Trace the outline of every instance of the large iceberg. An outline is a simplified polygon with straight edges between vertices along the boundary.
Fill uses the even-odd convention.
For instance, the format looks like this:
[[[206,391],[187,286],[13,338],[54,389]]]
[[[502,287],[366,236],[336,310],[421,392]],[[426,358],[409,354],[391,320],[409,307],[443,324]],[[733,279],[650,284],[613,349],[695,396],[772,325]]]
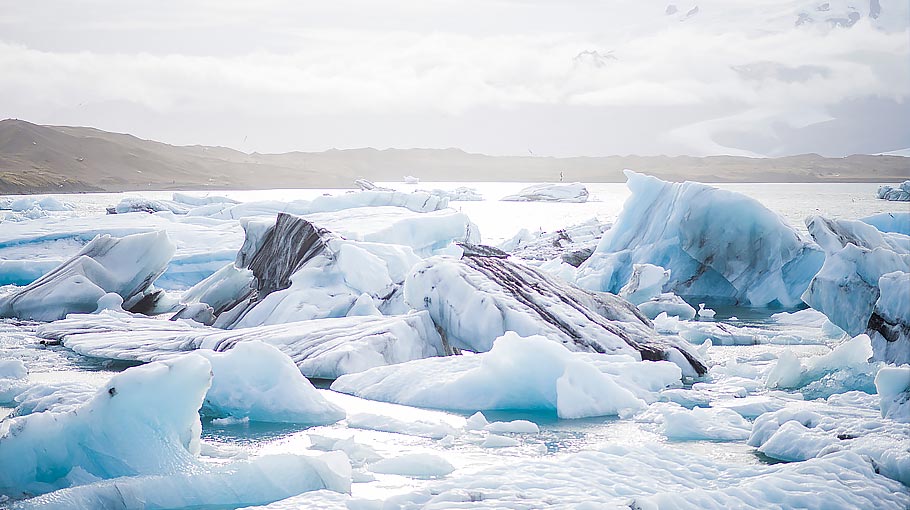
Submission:
[[[151,285],[164,271],[176,248],[164,232],[151,232],[118,238],[107,235],[97,236],[72,258],[27,286],[20,288],[0,297],[0,317],[14,317],[33,320],[48,321],[60,319],[71,313],[83,313],[95,311],[99,306],[99,301],[109,293],[117,294],[122,300],[124,308],[129,308],[145,296]]]
[[[653,264],[671,270],[671,277],[666,289],[678,295],[736,301],[743,305],[793,307],[801,304],[800,296],[824,261],[824,255],[818,247],[804,239],[779,216],[750,197],[695,182],[671,183],[627,170],[628,186],[632,193],[612,228],[604,235],[595,252],[579,269],[577,283],[584,288],[617,293],[629,279],[635,264]]]
[[[573,351],[632,355],[645,360],[670,360],[679,364],[687,376],[703,374],[706,370],[704,362],[687,346],[670,338],[657,335],[650,322],[630,303],[614,295],[588,292],[550,276],[543,271],[467,245],[461,258],[435,257],[422,261],[413,268],[404,285],[405,300],[412,308],[427,310],[453,347],[479,352],[489,351],[495,339],[510,330],[524,336],[541,335],[560,343]]]
[[[563,202],[582,203],[588,201],[589,193],[584,184],[578,183],[565,184],[559,183],[545,183],[530,186],[523,189],[516,194],[510,195],[502,198],[503,201],[531,201],[554,202]]]
[[[495,340],[490,352],[475,355],[419,360],[391,367],[382,367],[341,377],[333,383],[332,389],[370,399],[424,407],[469,411],[502,409],[513,410],[540,410],[555,411],[562,419],[633,413],[646,407],[646,403],[655,401],[659,390],[669,386],[681,384],[682,373],[678,366],[668,362],[642,362],[630,356],[612,356],[571,352],[561,345],[541,336],[521,337],[512,331]]]

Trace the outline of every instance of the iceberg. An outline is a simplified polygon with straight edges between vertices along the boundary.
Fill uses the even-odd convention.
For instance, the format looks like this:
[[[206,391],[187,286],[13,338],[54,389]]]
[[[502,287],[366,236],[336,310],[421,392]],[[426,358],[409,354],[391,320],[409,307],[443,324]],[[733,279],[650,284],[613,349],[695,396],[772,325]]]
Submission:
[[[648,401],[656,401],[658,390],[681,383],[682,372],[677,365],[669,362],[641,362],[630,356],[613,356],[571,352],[563,346],[541,336],[521,337],[512,331],[495,340],[490,352],[477,355],[418,360],[390,367],[382,367],[340,377],[331,385],[333,390],[373,400],[440,409],[475,411],[503,409],[555,411],[560,417],[568,419],[629,413],[643,409]]]
[[[238,201],[226,197],[216,196],[199,197],[182,193],[173,193],[173,200],[158,200],[141,197],[124,197],[117,205],[107,208],[108,214],[123,214],[135,212],[155,213],[160,212],[168,212],[179,215],[185,215],[197,207],[216,205],[228,206],[238,204]]]
[[[60,319],[71,313],[83,313],[96,311],[100,300],[111,292],[121,296],[125,308],[129,308],[145,297],[154,281],[163,273],[176,248],[165,232],[151,232],[118,238],[107,235],[97,236],[72,258],[27,286],[20,288],[0,297],[0,317],[13,317],[30,320],[49,321]]]
[[[187,306],[200,302],[212,308],[211,313],[204,309],[181,310],[175,317],[196,317],[205,323],[228,329],[367,313],[401,314],[408,312],[402,302],[400,288],[409,269],[420,260],[418,254],[446,248],[455,240],[469,240],[477,238],[466,216],[453,211],[419,214],[393,208],[371,208],[303,218],[282,213],[274,220],[247,219],[242,222],[246,237],[235,261],[187,291],[182,300]],[[335,226],[350,230],[359,227],[355,240],[343,238],[330,229]]]
[[[692,409],[688,409],[676,403],[670,402],[659,402],[653,404],[644,412],[634,417],[637,421],[658,423],[662,433],[671,440],[743,440],[748,439],[751,431],[751,424],[738,413],[733,410],[720,407],[696,407]]]
[[[82,355],[105,359],[146,362],[166,359],[199,349],[223,352],[245,342],[260,341],[276,347],[292,359],[302,374],[308,377],[329,379],[383,365],[448,354],[453,351],[445,346],[427,312],[416,312],[399,316],[363,316],[313,320],[231,330],[209,327],[187,320],[165,321],[110,312],[90,316],[72,315],[66,319],[43,325],[35,332],[38,336],[63,345]]]
[[[660,296],[663,292],[663,288],[670,279],[671,271],[651,264],[635,264],[631,275],[628,281],[619,291],[619,296],[624,298],[633,304],[638,305],[646,301]]]
[[[427,193],[445,198],[450,202],[459,201],[483,201],[483,197],[477,189],[468,187],[458,187],[453,190],[440,189],[436,188],[428,191],[426,190],[416,190],[419,192]]]
[[[478,236],[465,215],[453,211],[419,214],[400,209],[378,207],[373,211],[359,209],[305,218],[282,213],[275,219],[249,219],[242,222],[246,235],[235,261],[187,291],[182,300],[187,307],[201,302],[212,309],[195,307],[189,310],[180,310],[175,317],[198,318],[204,323],[228,329],[367,313],[401,314],[408,312],[401,299],[400,288],[409,269],[420,260],[418,254],[448,248],[454,240],[474,240]],[[343,237],[329,229],[335,226],[346,228],[348,236],[356,227],[355,240]]]
[[[478,352],[489,351],[495,339],[510,330],[524,336],[541,335],[562,344],[571,351],[628,354],[647,360],[670,360],[679,364],[687,376],[701,375],[706,371],[705,365],[688,346],[671,338],[657,335],[650,322],[630,303],[614,295],[588,292],[552,277],[540,270],[467,246],[461,259],[443,256],[426,259],[414,266],[404,284],[405,302],[414,309],[427,310],[452,347]]]
[[[826,397],[849,390],[874,390],[873,378],[877,365],[868,363],[873,354],[873,348],[869,335],[861,334],[838,345],[829,353],[800,360],[790,351],[783,351],[777,362],[765,377],[766,385],[770,388],[799,389],[808,397]]]
[[[678,296],[672,293],[662,293],[657,296],[649,299],[637,305],[640,311],[649,319],[654,320],[662,314],[672,317],[676,317],[685,320],[692,320],[696,315],[696,310],[684,300]]]
[[[239,461],[223,466],[200,469],[193,472],[175,474],[131,476],[105,480],[60,490],[17,503],[14,508],[18,510],[52,510],[64,508],[71,510],[96,510],[100,508],[139,509],[232,508],[248,505],[263,505],[297,496],[306,497],[310,493],[328,493],[347,498],[351,485],[351,467],[343,452],[331,452],[318,456],[278,454],[261,456],[249,461]]]
[[[589,192],[583,184],[579,183],[564,184],[560,183],[544,183],[526,187],[516,194],[503,197],[501,201],[531,201],[583,203],[587,201],[589,196]]]
[[[880,397],[880,407],[882,417],[905,423],[910,423],[910,366],[905,365],[897,367],[890,366],[881,368],[876,375],[874,382],[877,392]]]
[[[802,299],[813,308],[823,313],[836,325],[850,335],[868,333],[872,340],[877,359],[894,363],[910,363],[910,313],[906,305],[906,278],[900,275],[910,273],[910,254],[900,254],[882,247],[867,249],[849,243],[838,251],[828,256],[822,268],[813,278]]]
[[[238,219],[256,216],[274,216],[280,213],[286,213],[296,215],[306,215],[318,213],[336,212],[353,208],[378,207],[391,207],[402,208],[415,212],[431,212],[445,209],[449,206],[447,198],[423,192],[403,193],[395,190],[371,190],[351,192],[339,195],[325,195],[309,200],[299,200],[286,202],[278,201],[258,201],[235,204],[213,204],[196,208],[187,213],[191,216],[203,216],[219,219]]]
[[[860,220],[830,219],[819,216],[811,216],[806,221],[807,228],[814,240],[829,255],[834,254],[849,244],[869,250],[880,248],[889,250],[899,254],[910,254],[910,236],[898,233],[883,232],[874,226]]]
[[[617,293],[629,279],[635,264],[654,264],[672,271],[666,289],[678,295],[735,301],[743,305],[795,307],[801,303],[800,297],[824,262],[824,254],[816,245],[805,240],[779,216],[753,199],[737,193],[694,182],[672,183],[626,170],[631,196],[611,229],[605,233],[593,255],[579,267],[577,282],[582,288]]]
[[[258,341],[241,342],[225,352],[199,350],[195,352],[210,361],[212,372],[212,384],[205,396],[201,412],[205,416],[212,418],[246,419],[250,421],[315,425],[323,425],[337,422],[345,417],[345,411],[324,398],[302,374],[291,359],[274,346]]]
[[[69,412],[43,412],[0,421],[0,494],[16,498],[48,492],[84,482],[132,475],[186,472],[197,466],[194,456],[199,451],[201,426],[198,411],[211,382],[210,363],[201,357],[183,357],[172,361],[133,368],[115,376],[89,401]]]
[[[603,233],[609,229],[611,224],[593,218],[585,222],[552,232],[546,232],[540,231],[532,233],[525,229],[516,234],[513,238],[501,244],[499,248],[520,259],[536,261],[548,261],[557,259],[576,268],[592,254]]]
[[[877,198],[892,201],[910,201],[910,180],[907,180],[896,187],[889,185],[880,186],[877,191]]]
[[[863,222],[872,225],[881,232],[898,233],[906,235],[910,235],[910,212],[886,212],[859,219]]]
[[[175,252],[165,273],[157,280],[156,286],[167,289],[183,289],[193,285],[234,259],[243,239],[243,232],[237,221],[224,221],[178,216],[168,213],[152,214],[125,214],[94,216],[69,215],[65,216],[53,216],[27,222],[4,224],[0,231],[0,284],[27,285],[77,254],[98,235],[107,235],[117,238],[141,233],[166,232],[168,237],[176,246]]]

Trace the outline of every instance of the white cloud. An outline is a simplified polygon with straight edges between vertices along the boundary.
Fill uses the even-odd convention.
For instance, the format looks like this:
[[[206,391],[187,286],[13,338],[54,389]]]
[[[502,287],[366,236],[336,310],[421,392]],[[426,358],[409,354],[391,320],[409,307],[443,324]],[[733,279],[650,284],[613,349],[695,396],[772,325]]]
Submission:
[[[372,28],[360,28],[360,15],[345,19],[343,9],[275,1],[264,4],[200,2],[185,4],[178,20],[164,7],[131,18],[121,3],[95,2],[68,27],[65,8],[45,21],[71,36],[82,35],[87,43],[60,48],[25,29],[18,40],[0,39],[0,111],[42,115],[79,104],[128,102],[159,113],[234,112],[239,116],[350,115],[461,115],[468,111],[520,109],[524,107],[661,108],[672,106],[703,107],[708,117],[688,120],[690,127],[654,135],[683,142],[694,152],[724,152],[712,139],[715,133],[749,122],[764,136],[770,124],[805,125],[807,119],[825,119],[828,107],[859,97],[880,97],[902,102],[910,95],[910,35],[898,3],[883,2],[883,17],[873,22],[865,18],[851,28],[832,28],[824,23],[795,27],[796,11],[790,2],[762,0],[732,7],[718,0],[700,4],[699,14],[684,22],[663,15],[663,10],[635,2],[611,6],[601,28],[589,21],[579,22],[585,30],[530,32],[541,15],[552,15],[563,29],[574,8],[527,2],[465,3],[449,30],[426,30],[457,9],[456,2],[431,2],[411,12],[409,3],[384,4],[388,19]],[[263,43],[225,54],[218,51],[198,51],[194,36],[221,37],[229,47],[232,34],[246,30],[262,35]],[[492,12],[515,14],[516,23],[502,17],[502,33],[477,33],[469,22],[471,10],[476,18]],[[736,69],[758,63],[758,69],[795,69],[808,66],[818,71],[796,79],[774,75],[749,76]],[[26,7],[0,19],[0,28],[49,12],[46,7]],[[142,40],[159,41],[162,32],[186,42],[187,51],[142,46]],[[96,38],[126,30],[136,39],[121,51],[115,42],[100,49]],[[600,65],[580,65],[573,57],[591,49],[617,57]],[[410,14],[427,22],[405,30],[399,17]],[[335,23],[314,29],[310,17]],[[605,6],[581,2],[581,6],[602,12]],[[718,104],[730,105],[720,115],[712,109]],[[377,8],[356,4],[375,15]]]

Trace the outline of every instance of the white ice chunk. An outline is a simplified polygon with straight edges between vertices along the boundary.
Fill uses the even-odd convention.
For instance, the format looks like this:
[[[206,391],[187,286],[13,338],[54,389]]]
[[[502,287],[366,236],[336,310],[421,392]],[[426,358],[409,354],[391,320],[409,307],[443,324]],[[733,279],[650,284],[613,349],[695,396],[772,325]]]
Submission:
[[[453,465],[444,459],[435,455],[424,453],[412,453],[381,460],[374,463],[369,466],[370,471],[383,474],[393,474],[414,477],[440,477],[452,473],[455,469]]]
[[[588,201],[589,193],[584,184],[578,183],[565,184],[559,183],[544,183],[530,186],[521,190],[516,194],[504,197],[500,200],[507,201],[533,201],[556,202],[565,202],[582,203]]]
[[[884,367],[877,373],[874,381],[877,391],[881,398],[880,403],[881,413],[883,417],[910,424],[910,366],[904,365],[899,367]]]
[[[425,407],[468,411],[502,409],[541,410],[555,411],[562,418],[614,415],[644,408],[644,398],[654,401],[658,397],[653,392],[680,381],[682,371],[670,362],[638,362],[630,359],[598,362],[600,355],[572,353],[560,345],[538,336],[523,338],[510,331],[497,340],[490,352],[476,355],[422,360],[341,377],[332,386],[333,390],[370,399]],[[636,373],[644,382],[639,383],[631,373]],[[611,370],[623,375],[614,375]]]
[[[61,319],[70,313],[81,313],[92,312],[98,309],[99,300],[108,293],[117,293],[127,302],[138,299],[165,269],[174,252],[175,248],[165,232],[152,232],[117,238],[105,235],[96,237],[75,256],[52,271],[30,284],[0,297],[0,317],[16,317],[22,319],[49,321]]]
[[[212,385],[206,395],[202,411],[207,416],[218,418],[248,419],[252,421],[317,425],[333,423],[346,417],[344,411],[324,398],[302,374],[290,358],[275,347],[258,341],[238,343],[234,348],[222,353],[205,350],[195,351],[211,363],[213,376]]]
[[[636,420],[659,423],[662,433],[670,439],[679,440],[743,440],[748,439],[751,431],[751,424],[738,413],[732,410],[724,408],[714,408],[696,407],[690,410],[676,403],[668,402],[652,404],[646,412],[636,416]]]
[[[194,454],[199,451],[199,437],[201,426],[198,411],[211,380],[211,366],[204,358],[192,356],[130,369],[113,377],[92,399],[75,410],[60,413],[48,412],[31,414],[0,422],[0,493],[17,497],[26,494],[38,494],[73,485],[75,478],[110,478],[143,474],[164,474],[187,470],[196,465]]]
[[[0,360],[0,379],[22,379],[26,378],[28,374],[28,370],[25,364],[21,360],[13,359],[6,360]]]
[[[21,502],[18,507],[22,510],[52,510],[64,508],[71,510],[95,510],[101,508],[121,508],[136,509],[233,508],[246,505],[261,505],[312,491],[321,493],[331,491],[340,497],[351,490],[351,469],[343,453],[333,452],[319,456],[285,455],[267,455],[248,461],[234,462],[222,467],[209,468],[187,473],[121,477],[62,490]]]
[[[662,295],[664,285],[670,280],[671,271],[652,264],[634,264],[632,273],[628,281],[619,291],[619,295],[634,304],[639,305],[644,302]]]
[[[41,326],[36,333],[41,337],[59,341],[77,353],[98,358],[146,362],[173,357],[197,349],[224,351],[243,343],[258,340],[274,346],[289,356],[303,374],[309,377],[333,379],[343,374],[361,371],[379,366],[446,354],[441,338],[428,314],[420,312],[399,316],[364,316],[317,320],[231,330],[208,327],[188,320],[168,321],[105,312],[93,316],[73,315],[66,319]]]

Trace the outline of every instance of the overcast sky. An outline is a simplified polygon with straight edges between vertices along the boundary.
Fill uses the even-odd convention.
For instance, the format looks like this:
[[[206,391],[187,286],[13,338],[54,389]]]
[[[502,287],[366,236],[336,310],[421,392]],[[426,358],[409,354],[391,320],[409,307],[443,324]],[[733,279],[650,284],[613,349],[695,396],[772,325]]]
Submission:
[[[293,1],[248,1],[230,0],[131,2],[119,0],[47,1],[0,0],[0,115],[44,124],[87,125],[177,144],[225,145],[246,151],[271,152],[363,147],[458,147],[472,152],[525,155],[704,154],[777,155],[812,152],[833,156],[893,151],[910,147],[910,4],[907,0],[805,1],[760,0],[656,1],[531,0]]]

